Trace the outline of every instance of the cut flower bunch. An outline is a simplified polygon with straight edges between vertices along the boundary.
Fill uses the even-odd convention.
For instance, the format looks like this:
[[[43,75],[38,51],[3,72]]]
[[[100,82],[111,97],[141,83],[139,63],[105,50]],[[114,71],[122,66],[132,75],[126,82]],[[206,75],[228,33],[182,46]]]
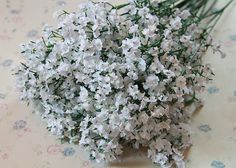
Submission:
[[[223,55],[219,45],[213,39],[210,34],[216,23],[229,3],[221,9],[214,9],[217,0],[208,1],[204,0],[167,0],[161,1],[139,0],[131,0],[127,3],[116,6],[106,2],[88,2],[80,5],[78,11],[70,13],[66,11],[58,11],[56,15],[58,22],[58,28],[53,28],[49,26],[44,26],[42,39],[30,42],[22,45],[22,54],[25,60],[21,65],[16,73],[17,85],[21,92],[21,99],[31,104],[47,124],[47,129],[63,141],[83,145],[90,153],[90,157],[98,162],[103,161],[114,161],[121,155],[125,146],[130,145],[136,148],[147,147],[147,155],[152,161],[164,168],[175,166],[179,168],[184,168],[183,153],[191,144],[189,125],[193,110],[202,105],[197,95],[204,90],[207,83],[212,80],[214,74],[209,64],[203,64],[203,55],[209,47],[215,52],[219,52]]]

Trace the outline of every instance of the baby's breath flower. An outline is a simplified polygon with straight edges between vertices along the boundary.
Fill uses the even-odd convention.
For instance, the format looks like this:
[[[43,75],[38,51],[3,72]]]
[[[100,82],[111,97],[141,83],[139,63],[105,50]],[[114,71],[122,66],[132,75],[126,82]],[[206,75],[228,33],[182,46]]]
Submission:
[[[202,58],[207,48],[211,47],[213,51],[223,53],[220,49],[220,45],[213,40],[208,31],[200,27],[203,16],[196,18],[197,12],[202,7],[186,9],[178,8],[172,0],[166,0],[162,2],[145,0],[129,0],[129,3],[115,6],[106,2],[88,2],[80,5],[79,11],[71,13],[62,10],[54,14],[59,23],[57,29],[45,25],[42,39],[21,45],[22,53],[25,59],[16,74],[17,86],[21,92],[21,99],[31,103],[46,122],[48,130],[62,140],[79,144],[89,150],[91,158],[98,162],[105,161],[113,161],[123,153],[123,144],[130,144],[137,149],[142,146],[147,147],[147,156],[155,163],[159,164],[163,168],[169,168],[175,165],[179,168],[184,168],[184,164],[182,152],[191,145],[189,126],[188,126],[191,115],[190,109],[195,109],[200,106],[200,101],[197,97],[198,93],[204,91],[205,86],[214,75],[210,65],[203,63]],[[185,6],[190,6],[190,1],[184,0]],[[204,4],[206,0],[198,0],[197,4]]]

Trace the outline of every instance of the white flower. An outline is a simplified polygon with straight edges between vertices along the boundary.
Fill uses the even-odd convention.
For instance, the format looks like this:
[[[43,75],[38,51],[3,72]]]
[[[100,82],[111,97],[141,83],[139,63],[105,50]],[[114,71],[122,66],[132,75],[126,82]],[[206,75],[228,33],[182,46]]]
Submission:
[[[140,9],[139,10],[138,12],[139,16],[143,16],[142,17],[148,14],[149,13],[149,9],[150,8],[144,7]]]
[[[162,166],[166,164],[168,160],[167,156],[161,153],[158,153],[155,158],[154,162],[157,163],[158,163]]]
[[[70,69],[70,65],[64,62],[61,62],[57,69],[58,73],[61,75],[67,75],[67,74]]]
[[[132,26],[131,26],[129,30],[129,33],[137,33],[138,31],[138,25],[136,24]]]
[[[145,28],[142,32],[145,36],[150,37],[154,37],[156,35],[155,32],[157,30],[156,25],[152,25],[148,26],[148,28]]]
[[[130,122],[128,122],[127,124],[126,122],[125,129],[125,130],[130,131],[128,132],[132,131],[133,128]]]
[[[178,78],[177,76],[176,82],[176,86],[180,88],[184,88],[186,85],[186,78],[183,76],[179,76]]]
[[[80,94],[79,99],[81,102],[85,102],[87,100],[88,96],[88,92],[86,88],[82,86],[80,88]]]
[[[109,17],[108,17],[111,22],[111,23],[116,24],[114,23],[119,23],[119,18],[120,20],[119,14],[118,16],[116,9],[115,11],[114,9],[110,11],[110,13]]]
[[[185,43],[189,43],[191,38],[191,36],[188,36],[184,35],[180,38],[180,42]]]
[[[138,37],[134,37],[131,39],[126,39],[122,41],[122,47],[124,54],[127,54],[128,50],[133,49],[131,50],[136,50],[140,47],[141,43],[139,38]]]
[[[133,99],[137,99],[141,100],[144,94],[142,94],[139,90],[137,85],[135,85],[129,84],[129,86],[127,90],[129,94],[129,95],[133,97]]]
[[[153,25],[151,26],[156,27],[156,25],[159,25],[159,18],[156,16],[149,13],[146,15],[146,19],[148,20],[148,24]]]
[[[165,109],[162,107],[156,107],[151,113],[151,115],[154,117],[158,117],[156,118],[162,117],[165,113]]]
[[[183,10],[180,15],[181,18],[185,20],[190,16],[191,16],[190,12],[187,10]]]
[[[159,82],[159,77],[155,75],[149,75],[146,80],[144,87],[146,89],[151,88],[149,89],[154,89],[158,86]]]
[[[164,37],[167,39],[171,37],[171,30],[169,29],[165,29],[164,32]]]
[[[144,112],[143,112],[139,114],[139,121],[143,123],[144,124],[146,124],[148,122],[149,116]]]
[[[59,53],[63,55],[69,52],[69,47],[67,43],[57,43],[56,47],[55,45],[56,49],[56,51],[57,49]]]
[[[169,52],[171,49],[172,45],[172,41],[170,40],[164,39],[161,44],[161,48],[166,52]]]
[[[171,27],[175,30],[177,30],[181,28],[182,26],[181,19],[178,15],[177,17],[171,20],[170,23]]]
[[[139,63],[139,65],[138,66],[141,71],[145,71],[146,69],[146,63],[144,59],[140,58]]]
[[[167,76],[167,78],[170,78],[175,76],[175,73],[170,70],[164,69],[163,72],[163,74]]]
[[[131,41],[132,45],[132,49],[136,50],[137,49],[140,47],[141,43],[139,38],[138,37],[134,37]]]
[[[95,39],[94,41],[93,39],[93,44],[96,50],[99,51],[101,50],[103,45],[101,39]]]
[[[131,79],[136,80],[138,79],[138,75],[133,71],[129,71],[127,74]]]

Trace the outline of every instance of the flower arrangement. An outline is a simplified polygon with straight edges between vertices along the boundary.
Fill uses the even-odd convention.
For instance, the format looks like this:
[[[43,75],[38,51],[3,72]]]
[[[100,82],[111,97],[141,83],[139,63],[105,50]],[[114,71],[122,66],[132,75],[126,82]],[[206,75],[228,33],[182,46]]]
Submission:
[[[224,55],[219,46],[209,34],[224,10],[230,3],[218,10],[213,10],[216,1],[198,0],[167,0],[161,1],[139,0],[131,0],[127,3],[115,6],[107,2],[90,2],[80,5],[79,10],[75,12],[60,11],[55,14],[59,23],[56,29],[46,25],[43,30],[44,34],[41,40],[32,41],[22,45],[22,54],[25,60],[21,65],[16,73],[17,85],[21,92],[21,99],[31,104],[47,123],[47,129],[64,141],[83,145],[90,153],[90,157],[98,162],[103,161],[113,161],[122,154],[123,146],[130,145],[137,149],[141,146],[147,148],[147,155],[151,160],[165,168],[175,165],[179,168],[184,168],[183,153],[191,144],[189,125],[193,110],[202,105],[201,100],[196,96],[203,91],[206,85],[211,80],[214,74],[209,64],[204,64],[203,59],[204,54],[209,47],[215,52],[217,51]]]

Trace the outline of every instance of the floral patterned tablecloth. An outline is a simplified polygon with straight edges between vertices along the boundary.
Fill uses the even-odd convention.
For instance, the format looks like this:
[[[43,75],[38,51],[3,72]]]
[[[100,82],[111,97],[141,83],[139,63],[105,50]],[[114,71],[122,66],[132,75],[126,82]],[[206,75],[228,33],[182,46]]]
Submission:
[[[44,124],[38,116],[31,113],[32,109],[25,104],[19,101],[18,94],[14,86],[14,79],[12,70],[22,59],[20,55],[19,44],[27,41],[31,39],[36,39],[41,37],[41,28],[46,22],[55,25],[52,16],[53,12],[60,8],[70,11],[76,10],[77,4],[83,2],[80,0],[0,0],[0,86],[0,168],[99,168],[125,168],[123,167],[141,168],[158,167],[150,162],[146,157],[144,152],[129,151],[125,152],[125,156],[115,163],[105,164],[96,164],[89,161],[87,152],[77,146],[68,144],[62,144],[47,132]],[[206,56],[206,62],[211,63],[214,67],[216,76],[214,82],[207,87],[207,92],[202,96],[205,101],[205,106],[193,117],[192,128],[193,145],[186,158],[186,168],[236,168],[236,54],[236,4],[234,3],[226,12],[218,25],[214,34],[223,43],[223,48],[227,55],[226,59],[222,59],[219,55],[213,55],[210,50]]]

